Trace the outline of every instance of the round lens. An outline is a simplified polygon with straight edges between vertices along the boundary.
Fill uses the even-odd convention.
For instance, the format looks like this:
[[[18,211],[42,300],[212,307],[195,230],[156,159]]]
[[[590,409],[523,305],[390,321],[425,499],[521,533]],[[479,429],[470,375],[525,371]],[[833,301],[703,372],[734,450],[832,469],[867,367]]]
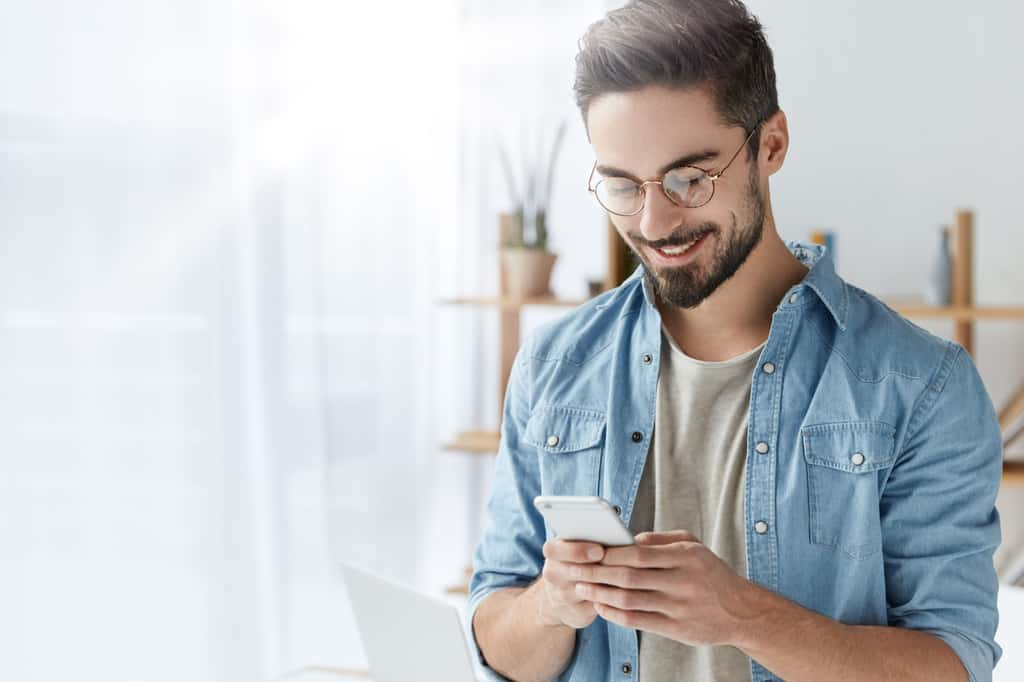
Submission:
[[[673,170],[666,174],[663,183],[665,191],[672,199],[681,205],[691,207],[699,206],[709,201],[713,188],[713,184],[706,172],[696,168],[682,167]]]
[[[638,185],[629,179],[621,178],[604,178],[596,186],[595,191],[600,202],[606,209],[614,213],[627,214],[635,213],[639,209],[641,201],[641,193]]]

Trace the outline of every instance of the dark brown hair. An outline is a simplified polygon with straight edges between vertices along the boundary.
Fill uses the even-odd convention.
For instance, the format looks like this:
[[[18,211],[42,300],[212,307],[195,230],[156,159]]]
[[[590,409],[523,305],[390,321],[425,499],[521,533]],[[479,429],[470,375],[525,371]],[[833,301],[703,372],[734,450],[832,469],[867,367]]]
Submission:
[[[625,5],[610,12],[589,27],[579,42],[573,91],[586,129],[588,108],[596,98],[605,93],[635,91],[654,85],[678,89],[707,88],[724,123],[740,126],[748,132],[779,110],[772,53],[759,22],[739,0],[631,0]],[[751,138],[749,145],[752,158],[756,158],[760,140],[758,131]]]

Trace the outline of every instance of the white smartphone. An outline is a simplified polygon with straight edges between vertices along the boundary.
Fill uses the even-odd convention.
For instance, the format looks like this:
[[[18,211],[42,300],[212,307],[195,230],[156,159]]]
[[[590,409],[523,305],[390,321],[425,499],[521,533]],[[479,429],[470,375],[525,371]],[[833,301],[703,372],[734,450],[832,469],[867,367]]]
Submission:
[[[621,546],[634,544],[634,537],[610,503],[601,497],[583,496],[537,496],[534,500],[534,505],[543,516],[558,537],[566,540],[594,542],[606,546]]]

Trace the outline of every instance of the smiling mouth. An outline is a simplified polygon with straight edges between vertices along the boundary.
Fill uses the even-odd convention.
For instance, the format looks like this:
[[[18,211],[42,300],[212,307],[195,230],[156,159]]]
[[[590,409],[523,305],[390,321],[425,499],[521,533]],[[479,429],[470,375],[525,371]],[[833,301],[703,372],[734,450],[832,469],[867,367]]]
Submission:
[[[672,259],[681,257],[703,242],[704,238],[708,236],[711,232],[704,232],[697,235],[685,244],[659,248],[657,247],[650,247],[665,259]]]

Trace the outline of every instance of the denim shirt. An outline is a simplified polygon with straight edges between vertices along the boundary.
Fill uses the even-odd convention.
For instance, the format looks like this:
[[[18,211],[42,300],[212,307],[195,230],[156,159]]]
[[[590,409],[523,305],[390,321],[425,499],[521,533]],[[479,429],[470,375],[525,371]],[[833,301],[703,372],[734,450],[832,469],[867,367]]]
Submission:
[[[1003,649],[993,640],[997,624],[997,578],[991,558],[1001,539],[999,514],[994,506],[1002,471],[1001,434],[993,405],[969,354],[959,344],[938,337],[906,320],[873,296],[839,278],[823,246],[790,241],[785,245],[810,271],[786,292],[773,313],[769,335],[752,375],[747,440],[744,515],[748,579],[811,610],[848,625],[886,625],[923,631],[941,638],[958,655],[973,682],[988,681]],[[531,503],[536,495],[600,495],[617,507],[628,524],[648,451],[654,421],[661,338],[660,314],[640,266],[623,284],[533,332],[517,353],[505,397],[499,447],[484,531],[476,550],[464,618],[469,633],[479,603],[497,589],[528,586],[540,575],[544,562],[541,545],[554,535]],[[598,618],[578,631],[574,653],[557,680],[625,682],[637,679],[637,631]],[[469,641],[488,680],[504,680],[483,658],[474,634]],[[780,679],[753,659],[750,678],[755,682]]]

